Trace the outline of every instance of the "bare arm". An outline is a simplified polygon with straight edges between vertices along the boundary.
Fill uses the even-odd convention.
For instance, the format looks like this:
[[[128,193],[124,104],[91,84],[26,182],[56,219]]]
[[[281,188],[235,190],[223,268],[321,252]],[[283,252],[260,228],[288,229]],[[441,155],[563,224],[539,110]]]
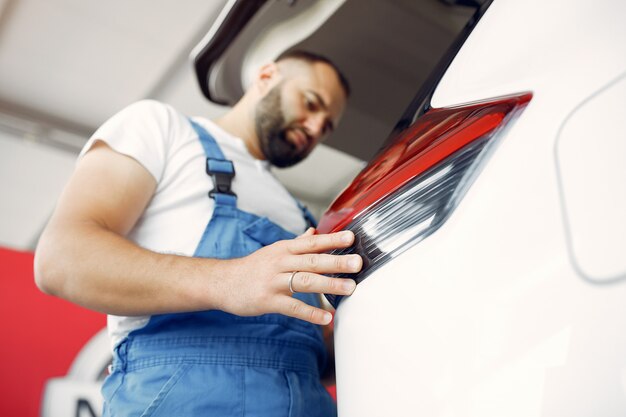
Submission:
[[[335,248],[346,247],[352,243],[353,235],[348,232],[326,235],[306,235],[298,239],[278,242],[243,258],[228,260],[205,259],[155,253],[139,247],[125,238],[145,209],[156,188],[156,181],[143,166],[133,159],[115,152],[103,143],[97,143],[79,162],[37,247],[35,261],[35,275],[37,284],[43,291],[98,311],[118,315],[148,315],[160,313],[218,309],[240,315],[253,315],[276,312],[321,324],[327,323],[329,318],[324,311],[307,305],[291,297],[287,283],[291,271],[303,271],[294,278],[294,289],[303,292],[323,292],[337,294],[350,294],[355,287],[342,288],[346,280],[329,278],[319,274],[358,271],[361,266],[361,259],[355,255],[338,257],[321,253]]]

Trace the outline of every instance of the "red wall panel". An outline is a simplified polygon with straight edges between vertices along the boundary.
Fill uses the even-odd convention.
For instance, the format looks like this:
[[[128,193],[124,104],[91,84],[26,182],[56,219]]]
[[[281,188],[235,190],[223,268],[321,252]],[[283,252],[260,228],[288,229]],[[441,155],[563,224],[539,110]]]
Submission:
[[[0,334],[2,338],[0,345],[0,416],[12,416],[35,417],[39,416],[42,389],[46,380],[51,377],[65,375],[76,355],[89,339],[106,325],[106,315],[93,312],[60,299],[43,294],[35,286],[33,274],[33,254],[0,248]]]

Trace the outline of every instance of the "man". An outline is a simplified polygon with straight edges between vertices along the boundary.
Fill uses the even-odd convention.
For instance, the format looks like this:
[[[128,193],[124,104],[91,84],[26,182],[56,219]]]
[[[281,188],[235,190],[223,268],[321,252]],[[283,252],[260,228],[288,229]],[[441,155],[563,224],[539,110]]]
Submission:
[[[37,285],[44,291],[109,315],[108,324],[114,347],[114,361],[103,388],[106,415],[125,416],[137,415],[190,416],[200,415],[319,416],[336,414],[333,403],[319,384],[319,371],[325,359],[320,327],[331,322],[331,315],[319,307],[318,293],[351,294],[355,287],[354,281],[327,277],[323,274],[359,271],[362,261],[357,255],[333,256],[324,252],[350,246],[355,236],[348,232],[317,236],[306,224],[307,214],[269,172],[269,164],[283,167],[298,163],[339,122],[350,89],[339,71],[324,57],[297,51],[261,68],[252,86],[232,110],[215,122],[200,118],[188,119],[167,105],[151,101],[137,102],[109,119],[89,140],[36,249],[35,270]]]

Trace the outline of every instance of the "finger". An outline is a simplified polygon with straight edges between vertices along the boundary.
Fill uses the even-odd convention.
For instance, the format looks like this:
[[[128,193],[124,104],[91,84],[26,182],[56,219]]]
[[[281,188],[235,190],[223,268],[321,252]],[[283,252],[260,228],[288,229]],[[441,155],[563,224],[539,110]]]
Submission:
[[[285,268],[289,271],[296,271],[313,272],[323,274],[346,273],[355,273],[361,270],[362,264],[362,259],[358,254],[342,255],[318,254],[305,254],[307,255],[290,256],[286,261]]]
[[[347,278],[333,278],[309,272],[296,272],[292,279],[291,287],[294,292],[346,295],[351,295],[356,287],[356,284],[354,280]],[[286,283],[285,288],[289,288],[289,279],[291,278],[291,274],[286,274]]]
[[[304,233],[296,237],[296,239],[298,239],[309,236],[315,235],[316,231],[317,230],[313,227],[309,227]]]
[[[329,324],[332,319],[332,314],[322,309],[311,306],[295,298],[285,296],[278,301],[277,312],[287,316],[294,317],[314,324],[323,325]]]
[[[288,249],[291,253],[295,254],[318,253],[330,251],[334,249],[350,247],[354,241],[354,234],[350,231],[342,231],[338,233],[314,235],[304,235],[299,238],[288,241]]]

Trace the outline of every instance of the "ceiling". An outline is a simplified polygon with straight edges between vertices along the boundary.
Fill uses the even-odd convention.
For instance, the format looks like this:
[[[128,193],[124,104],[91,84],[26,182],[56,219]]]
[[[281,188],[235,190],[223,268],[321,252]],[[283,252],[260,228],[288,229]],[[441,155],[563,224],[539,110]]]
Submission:
[[[0,245],[32,248],[53,207],[63,184],[71,172],[75,155],[93,131],[116,111],[137,100],[151,98],[170,103],[185,114],[217,117],[229,108],[210,103],[202,96],[195,77],[189,55],[211,27],[227,0],[188,0],[181,2],[166,0],[119,0],[97,1],[73,0],[0,0],[0,167],[0,192],[7,197],[0,210]],[[421,83],[469,15],[468,8],[447,6],[437,0],[347,0],[327,22],[320,22],[320,30],[299,42],[300,47],[323,53],[337,62],[350,79],[353,92],[344,120],[325,146],[319,147],[308,159],[297,167],[276,171],[276,175],[294,194],[307,202],[318,215],[374,154]],[[268,4],[290,5],[292,1],[274,0]],[[42,175],[49,177],[49,182],[41,182]],[[301,3],[315,3],[311,0],[300,0]]]
[[[173,84],[184,82],[178,72],[187,65],[189,50],[201,39],[223,5],[224,1],[187,0],[183,3],[160,0],[110,0],[103,2],[76,0],[3,0],[0,13],[0,100],[4,110],[15,110],[27,116],[41,117],[73,132],[88,134],[117,110],[136,100],[148,97],[176,100],[186,108],[207,112],[221,111],[200,97],[194,84],[190,85],[185,100],[175,93],[182,85],[174,87]]]

